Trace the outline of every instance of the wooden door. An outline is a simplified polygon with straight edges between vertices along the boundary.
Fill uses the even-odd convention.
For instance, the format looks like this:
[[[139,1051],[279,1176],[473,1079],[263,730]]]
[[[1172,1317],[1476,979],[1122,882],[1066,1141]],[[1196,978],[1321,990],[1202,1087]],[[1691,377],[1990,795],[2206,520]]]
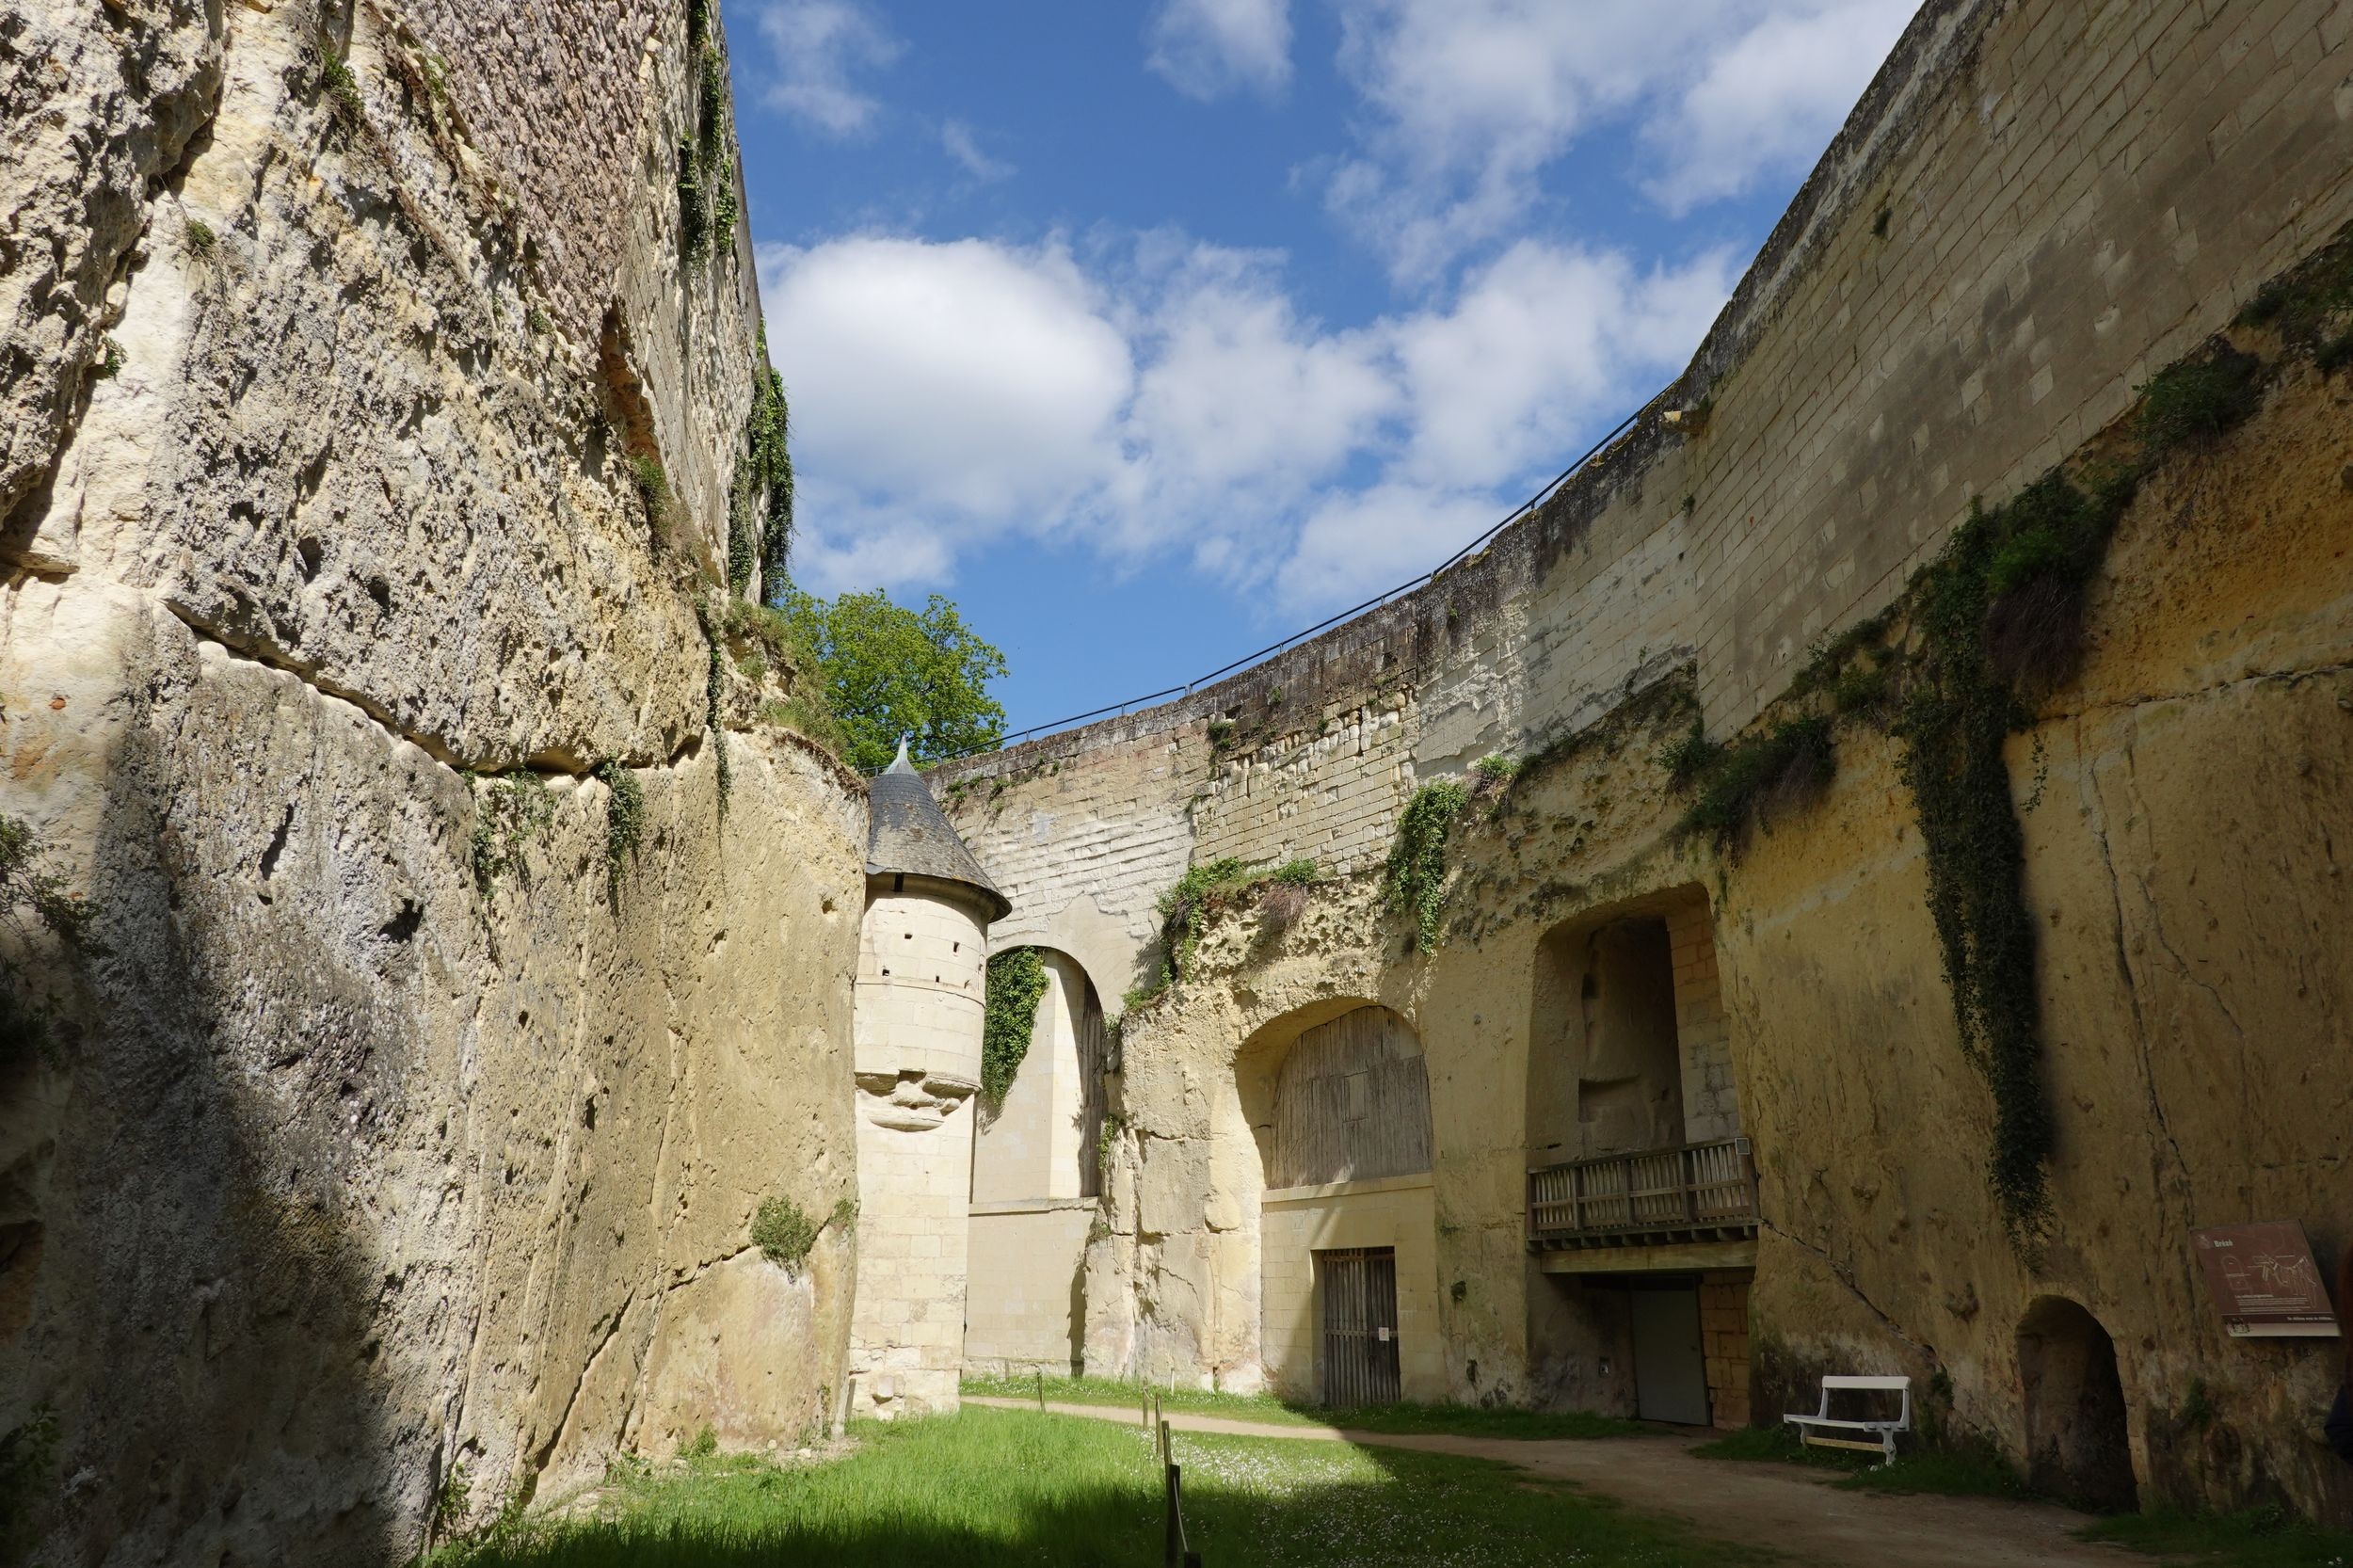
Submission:
[[[1322,1317],[1321,1400],[1327,1405],[1345,1407],[1396,1402],[1401,1397],[1395,1256],[1392,1248],[1321,1251],[1314,1254]]]
[[[1639,1416],[1693,1426],[1706,1426],[1710,1419],[1697,1288],[1689,1285],[1657,1288],[1639,1282],[1631,1291],[1633,1355]]]

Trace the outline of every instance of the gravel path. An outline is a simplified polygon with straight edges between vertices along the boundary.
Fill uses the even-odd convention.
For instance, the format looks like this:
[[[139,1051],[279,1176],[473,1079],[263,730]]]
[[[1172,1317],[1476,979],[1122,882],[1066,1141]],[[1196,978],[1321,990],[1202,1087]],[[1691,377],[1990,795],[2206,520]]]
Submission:
[[[1797,1560],[1841,1568],[2147,1568],[2155,1560],[2117,1547],[2076,1541],[2070,1534],[2090,1517],[2055,1505],[1975,1497],[1879,1495],[1836,1489],[1821,1472],[1797,1466],[1694,1458],[1689,1438],[1667,1435],[1583,1440],[1524,1440],[1452,1435],[1369,1432],[1330,1426],[1273,1424],[1171,1411],[1166,1419],[1177,1431],[1278,1439],[1332,1441],[1503,1461],[1547,1479],[1564,1480],[1645,1512],[1683,1518],[1707,1536],[1770,1546]],[[1133,1424],[1137,1415],[1117,1407],[1049,1401],[1050,1413]],[[968,1397],[964,1402],[1003,1409],[1036,1409],[1032,1400]]]

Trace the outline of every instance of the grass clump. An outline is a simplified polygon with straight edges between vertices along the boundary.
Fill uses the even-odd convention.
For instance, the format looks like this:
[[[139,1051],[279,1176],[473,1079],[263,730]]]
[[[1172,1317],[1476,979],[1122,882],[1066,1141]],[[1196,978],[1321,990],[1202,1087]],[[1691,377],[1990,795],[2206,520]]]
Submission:
[[[631,482],[647,509],[649,521],[659,522],[670,498],[670,491],[664,469],[659,458],[650,454],[641,453],[631,456],[627,460]]]
[[[328,52],[322,58],[319,76],[321,89],[338,115],[355,123],[362,115],[364,104],[357,80],[344,55]]]
[[[839,758],[846,746],[847,739],[838,719],[823,702],[801,694],[763,704],[759,713],[763,723],[800,735]]]
[[[1505,796],[1525,769],[1525,758],[1499,752],[1481,757],[1473,764],[1471,791],[1474,797],[1483,802],[1495,803]]]
[[[2195,1513],[2167,1511],[2116,1516],[2100,1521],[2076,1532],[2081,1539],[2113,1544],[2166,1559],[2211,1568],[2343,1568],[2353,1563],[2353,1533],[2300,1520],[2276,1505],[2232,1512]]]
[[[1722,746],[1706,742],[1696,728],[1685,742],[1668,747],[1667,764],[1671,778],[1682,774],[1682,785],[1696,794],[1683,820],[1685,831],[1713,837],[1721,846],[1736,843],[1753,824],[1768,823],[1775,813],[1808,802],[1826,789],[1835,770],[1831,728],[1823,716],[1803,716],[1785,721]]]
[[[2134,423],[2145,453],[2153,456],[2185,445],[2210,443],[2250,415],[2261,403],[2261,362],[2255,356],[2223,346],[2201,359],[2184,360],[2167,368],[2141,387]]]
[[[836,1463],[785,1468],[749,1455],[711,1455],[658,1468],[617,1469],[591,1519],[547,1523],[472,1557],[482,1568],[709,1568],[757,1561],[824,1563],[832,1568],[1135,1563],[1157,1559],[1162,1516],[1162,1473],[1151,1438],[1133,1426],[1043,1414],[977,1408],[929,1420],[857,1424],[858,1451]],[[1768,1561],[1761,1548],[1704,1541],[1677,1523],[1651,1518],[1492,1461],[1342,1444],[1176,1432],[1190,1544],[1217,1568],[1392,1563],[1555,1564],[1572,1541],[1577,1560],[1596,1568],[1665,1562],[1705,1568]]]
[[[1242,858],[1222,857],[1190,867],[1176,884],[1160,896],[1156,907],[1160,919],[1161,967],[1156,984],[1128,992],[1125,1005],[1130,1010],[1156,998],[1170,985],[1190,977],[1209,919],[1274,890],[1288,889],[1273,922],[1279,928],[1295,921],[1305,904],[1298,902],[1320,878],[1318,862],[1301,857],[1275,867],[1253,870]]]
[[[218,244],[216,233],[204,220],[190,218],[185,224],[184,231],[186,247],[191,256],[200,262],[210,262],[216,256]]]
[[[1001,1106],[1032,1042],[1037,1010],[1047,986],[1047,972],[1042,953],[1033,947],[1016,947],[1000,952],[987,960],[982,1067],[982,1092],[989,1106]]]
[[[523,773],[477,789],[471,848],[472,867],[478,890],[488,896],[503,875],[523,871],[522,848],[545,829],[552,818],[554,799],[536,774]]]
[[[1673,787],[1687,790],[1711,768],[1722,752],[1722,745],[1706,737],[1703,721],[1695,715],[1686,732],[1662,746],[1657,755],[1658,765],[1666,772]]]
[[[1396,840],[1384,868],[1385,906],[1413,920],[1413,946],[1419,952],[1430,952],[1438,945],[1445,897],[1448,840],[1470,796],[1459,780],[1439,780],[1417,789],[1400,818]]]
[[[764,1199],[757,1210],[750,1228],[750,1239],[769,1261],[780,1264],[789,1270],[798,1270],[806,1261],[823,1227],[821,1223],[789,1197]]]
[[[617,902],[619,884],[626,866],[637,853],[644,832],[646,807],[643,791],[632,771],[617,760],[608,760],[598,767],[595,776],[608,789],[608,810],[606,857],[609,890]]]

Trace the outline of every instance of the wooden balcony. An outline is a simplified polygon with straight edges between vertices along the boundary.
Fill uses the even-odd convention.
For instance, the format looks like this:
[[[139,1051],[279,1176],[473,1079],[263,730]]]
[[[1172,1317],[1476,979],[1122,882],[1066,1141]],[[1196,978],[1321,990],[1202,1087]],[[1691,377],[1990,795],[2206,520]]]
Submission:
[[[1757,1223],[1756,1177],[1750,1144],[1744,1138],[1604,1157],[1531,1170],[1528,1176],[1528,1245],[1536,1252],[1753,1240]]]

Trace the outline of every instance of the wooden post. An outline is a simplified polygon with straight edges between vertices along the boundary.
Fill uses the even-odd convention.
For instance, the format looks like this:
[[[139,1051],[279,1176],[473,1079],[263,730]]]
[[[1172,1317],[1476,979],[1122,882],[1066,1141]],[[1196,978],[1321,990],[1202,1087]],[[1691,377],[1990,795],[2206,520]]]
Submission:
[[[1180,1517],[1181,1496],[1181,1468],[1172,1462],[1164,1466],[1165,1513],[1164,1548],[1164,1568],[1184,1568]]]
[[[1037,1368],[1035,1372],[1036,1380],[1036,1395],[1038,1407],[1041,1413],[1045,1413],[1047,1406],[1043,1384],[1043,1375],[1042,1368]]]

